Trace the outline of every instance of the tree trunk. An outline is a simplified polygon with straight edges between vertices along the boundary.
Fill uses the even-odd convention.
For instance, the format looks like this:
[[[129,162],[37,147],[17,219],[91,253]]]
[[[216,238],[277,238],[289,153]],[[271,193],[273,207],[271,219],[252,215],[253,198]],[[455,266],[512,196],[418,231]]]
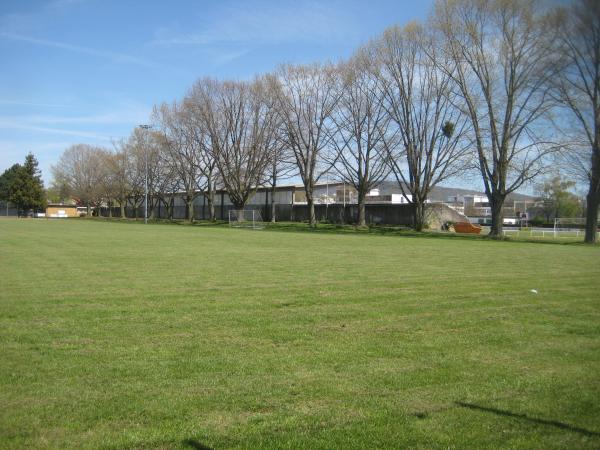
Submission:
[[[155,212],[154,203],[154,199],[150,194],[148,197],[148,219],[153,220],[154,218]]]
[[[110,200],[108,203],[108,217],[111,218],[112,218],[112,203]]]
[[[503,207],[505,196],[497,193],[493,193],[489,198],[490,202],[492,217],[492,223],[490,232],[489,236],[494,238],[498,238],[502,237],[503,231]]]
[[[190,200],[189,195],[186,199],[187,219],[191,224],[194,220],[194,200],[192,196]]]
[[[209,215],[209,220],[214,222],[216,219],[215,209],[214,202],[214,193],[210,191],[207,201],[208,201]]]
[[[271,222],[274,223],[276,222],[276,204],[274,198],[275,191],[275,187],[273,185],[272,189],[271,198]]]
[[[425,205],[423,201],[417,198],[416,197],[413,206],[413,223],[415,231],[421,232],[425,226]]]
[[[246,203],[244,202],[242,203],[231,200],[235,211],[243,211],[245,207]],[[243,222],[246,218],[244,214],[240,215],[238,213],[237,217],[237,221],[239,222]],[[232,210],[229,210],[229,216],[231,211]]]
[[[208,203],[209,215],[209,220],[214,222],[216,219],[214,201],[214,189],[212,183],[213,182],[209,180],[208,184],[208,188],[207,195],[205,198],[206,199]]]
[[[235,210],[243,210],[245,208],[246,202],[232,202],[234,206]]]
[[[174,197],[170,197],[172,198],[169,198],[168,202],[165,202],[167,210],[167,216],[168,220],[173,220],[174,204]]]
[[[309,213],[309,226],[313,228],[316,228],[316,219],[314,203],[311,191],[310,195],[307,191],[307,202]]]
[[[276,222],[276,212],[275,195],[277,176],[276,167],[274,164],[273,177],[273,181],[271,189],[271,222],[274,223]]]
[[[123,201],[121,199],[120,204],[120,215],[121,219],[125,219],[126,218],[125,209],[125,205]]]
[[[206,195],[204,195],[204,200],[208,202],[208,218],[211,222],[215,222],[217,220],[217,216],[215,214],[215,188],[213,180],[213,175],[212,170],[209,173],[207,183],[207,188]]]
[[[596,192],[587,195],[587,209],[586,216],[585,243],[594,244],[597,242],[598,216],[598,210],[600,203],[600,195]]]
[[[358,215],[357,226],[362,227],[366,227],[366,209],[365,205],[366,193],[365,191],[361,189],[362,190],[358,192]]]
[[[585,218],[585,238],[584,242],[587,244],[595,244],[598,240],[598,206],[600,206],[600,157],[594,155],[592,158],[592,175],[590,179],[590,187],[586,198],[587,200],[587,206]]]

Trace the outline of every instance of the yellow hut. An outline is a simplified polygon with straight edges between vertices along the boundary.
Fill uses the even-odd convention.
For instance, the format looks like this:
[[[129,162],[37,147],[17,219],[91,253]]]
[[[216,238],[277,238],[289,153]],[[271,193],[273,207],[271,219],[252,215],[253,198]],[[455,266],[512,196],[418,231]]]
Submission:
[[[48,204],[46,211],[46,218],[59,218],[80,217],[76,206],[74,205],[52,204]]]

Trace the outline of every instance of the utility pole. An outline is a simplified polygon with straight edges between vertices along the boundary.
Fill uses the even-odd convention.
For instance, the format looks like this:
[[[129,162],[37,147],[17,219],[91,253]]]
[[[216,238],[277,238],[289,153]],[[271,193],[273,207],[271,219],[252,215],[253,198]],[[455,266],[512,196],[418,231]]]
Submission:
[[[144,144],[145,170],[145,186],[144,209],[144,223],[147,224],[148,212],[148,204],[147,206],[148,198],[148,170],[147,151],[146,132],[153,127],[150,125],[145,125],[143,124],[138,126],[145,131],[144,136]]]

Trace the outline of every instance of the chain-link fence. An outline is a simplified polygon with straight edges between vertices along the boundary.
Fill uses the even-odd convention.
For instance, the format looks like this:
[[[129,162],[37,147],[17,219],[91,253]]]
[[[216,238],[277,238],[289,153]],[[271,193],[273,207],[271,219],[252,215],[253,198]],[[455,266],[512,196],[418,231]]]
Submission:
[[[17,217],[19,214],[17,207],[9,202],[0,201],[0,216],[13,217]]]
[[[412,222],[412,206],[407,204],[395,205],[367,204],[365,208],[367,224],[405,225],[410,226]],[[340,224],[349,224],[356,223],[358,218],[358,204],[331,204],[327,205],[317,204],[315,208],[316,221]],[[275,209],[275,216],[277,221],[307,222],[309,218],[309,209],[307,205],[276,204]],[[149,219],[162,219],[185,220],[187,216],[187,206],[176,206],[169,208],[163,205],[156,205],[153,209],[149,208],[148,213]],[[239,209],[232,205],[214,205],[215,219],[227,221],[229,216],[229,211]],[[264,221],[271,221],[272,215],[272,205],[248,205],[245,209],[259,211]],[[128,206],[124,208],[125,218],[144,220],[144,206],[136,207]],[[194,220],[210,220],[210,208],[204,205],[194,205]],[[99,209],[99,215],[103,217],[121,217],[121,208],[117,207],[110,208],[104,207]]]
[[[367,224],[398,225],[412,226],[412,204],[368,204],[364,206]],[[315,204],[316,221],[339,224],[352,224],[357,222],[358,216],[358,204]],[[309,209],[307,204],[275,204],[275,217],[277,221],[308,222],[309,218]],[[187,219],[187,206],[178,205],[169,208],[162,204],[158,204],[148,210],[148,219],[162,219],[183,220]],[[103,207],[91,210],[94,216],[120,218],[122,213],[120,207]],[[215,220],[228,221],[229,211],[237,209],[234,205],[222,205],[218,204],[214,206]],[[144,205],[136,207],[130,206],[124,207],[125,218],[144,220]],[[264,221],[269,222],[272,218],[272,205],[249,205],[244,209],[253,210],[258,210]],[[207,205],[194,205],[194,220],[210,220],[210,210]],[[0,202],[0,216],[17,217],[18,213],[17,208],[5,202]],[[456,220],[452,217],[447,220]]]

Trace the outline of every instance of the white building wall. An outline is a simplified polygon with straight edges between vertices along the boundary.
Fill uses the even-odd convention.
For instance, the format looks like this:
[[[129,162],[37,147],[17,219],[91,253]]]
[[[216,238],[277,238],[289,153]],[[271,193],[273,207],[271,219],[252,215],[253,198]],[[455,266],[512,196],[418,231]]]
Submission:
[[[267,199],[269,204],[271,203],[271,191],[269,190],[268,192],[263,190],[255,193],[248,201],[247,205],[260,206],[264,206]],[[275,193],[275,202],[279,204],[292,204],[293,192],[293,187],[288,189],[282,190],[277,190]],[[220,206],[222,197],[224,206],[230,206],[233,204],[230,200],[229,195],[225,192],[222,194],[219,192],[214,194],[214,204]],[[181,207],[185,206],[184,193],[179,193],[175,195],[175,206]],[[195,199],[194,205],[200,207],[205,204],[208,205],[208,201],[205,202],[203,194],[198,194]]]
[[[391,203],[394,204],[405,204],[409,203],[412,199],[412,195],[409,195],[405,196],[401,194],[391,194]]]
[[[261,192],[256,192],[249,200],[247,203],[249,205],[261,205],[261,206],[265,204],[266,196],[266,192],[264,191],[259,191]]]
[[[293,196],[291,190],[287,190],[285,191],[276,191],[274,198],[276,203],[281,204],[292,204],[292,200]]]

